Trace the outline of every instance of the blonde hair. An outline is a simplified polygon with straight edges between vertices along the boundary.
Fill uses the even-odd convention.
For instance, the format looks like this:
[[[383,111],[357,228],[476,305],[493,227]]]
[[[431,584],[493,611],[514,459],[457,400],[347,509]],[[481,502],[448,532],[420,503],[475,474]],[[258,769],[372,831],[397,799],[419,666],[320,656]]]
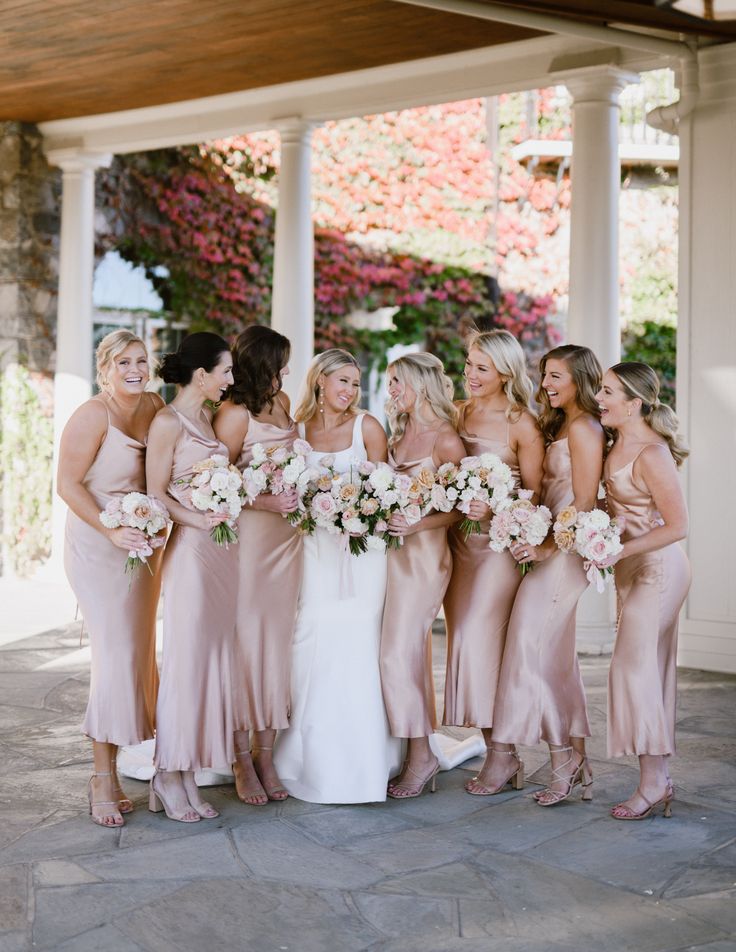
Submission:
[[[96,383],[101,392],[107,385],[105,374],[117,357],[131,344],[140,343],[148,357],[146,345],[138,335],[128,329],[120,329],[111,332],[104,336],[97,347],[95,356],[96,360]]]
[[[541,408],[538,422],[546,443],[554,441],[565,420],[565,410],[551,407],[548,396],[542,385],[545,375],[547,362],[551,359],[562,360],[570,373],[577,391],[576,400],[578,407],[598,420],[600,419],[600,409],[596,396],[602,384],[602,368],[596,356],[588,347],[569,344],[552,349],[540,359],[540,385],[535,396]]]
[[[416,401],[413,410],[418,411],[425,403],[437,417],[457,428],[458,412],[453,402],[454,388],[451,379],[445,374],[443,364],[436,356],[425,352],[406,354],[392,362],[387,369],[387,373],[394,372],[399,381],[404,385],[408,384],[415,391]],[[398,411],[393,401],[387,402],[387,412],[391,433],[388,445],[393,446],[400,441],[404,434],[409,416],[407,411]]]
[[[347,366],[354,367],[360,372],[361,368],[354,356],[345,350],[337,348],[331,348],[315,356],[310,363],[294,414],[294,421],[299,422],[305,422],[311,419],[318,411],[319,378],[322,374],[329,376]],[[354,413],[360,402],[361,394],[358,389],[347,410]]]
[[[503,379],[503,389],[509,403],[506,413],[506,418],[513,422],[519,419],[524,409],[529,409],[534,390],[533,384],[527,372],[524,353],[517,339],[506,330],[493,330],[485,332],[475,332],[467,342],[467,352],[474,348],[479,349],[490,358],[497,372]]]
[[[651,366],[641,362],[621,362],[610,368],[620,382],[628,399],[641,399],[641,414],[648,426],[656,433],[664,438],[678,468],[690,453],[680,434],[678,417],[668,405],[659,402],[660,383],[656,373]]]

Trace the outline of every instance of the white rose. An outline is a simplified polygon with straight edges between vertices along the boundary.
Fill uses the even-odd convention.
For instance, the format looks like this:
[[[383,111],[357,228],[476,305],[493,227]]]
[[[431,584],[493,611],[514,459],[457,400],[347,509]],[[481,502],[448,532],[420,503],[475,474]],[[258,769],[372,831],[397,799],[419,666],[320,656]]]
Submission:
[[[257,443],[253,446],[252,457],[252,463],[259,465],[266,461],[267,455],[265,448],[261,443]]]
[[[226,494],[228,490],[229,476],[227,472],[218,471],[213,474],[210,483],[212,492],[222,496]]]
[[[211,494],[208,490],[196,489],[192,493],[191,498],[192,504],[198,509],[204,511],[215,508]]]
[[[379,465],[368,477],[368,481],[373,488],[379,493],[384,492],[393,484],[393,471],[385,465]]]

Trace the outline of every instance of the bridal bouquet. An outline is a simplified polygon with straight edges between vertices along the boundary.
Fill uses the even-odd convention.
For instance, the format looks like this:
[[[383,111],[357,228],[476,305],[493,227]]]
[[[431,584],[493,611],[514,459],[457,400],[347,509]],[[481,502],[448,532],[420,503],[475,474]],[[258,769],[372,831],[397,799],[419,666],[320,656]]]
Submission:
[[[154,549],[164,545],[165,537],[159,533],[166,528],[169,518],[168,511],[157,499],[138,492],[130,492],[121,497],[114,497],[99,514],[100,521],[106,528],[113,529],[123,526],[139,529],[148,537],[146,543],[142,548],[129,550],[124,572],[134,574],[141,565],[145,565],[152,572],[147,560],[153,553]]]
[[[520,489],[513,498],[508,498],[499,504],[498,509],[491,521],[489,532],[490,539],[489,546],[493,551],[501,552],[518,542],[530,546],[539,546],[547,536],[552,520],[551,511],[545,506],[531,503],[532,491]],[[522,576],[533,569],[534,563],[518,563]]]
[[[470,456],[462,459],[458,467],[451,463],[443,464],[438,470],[437,481],[444,489],[447,497],[457,509],[466,515],[459,527],[466,539],[473,533],[481,533],[480,521],[468,519],[467,515],[471,502],[478,501],[484,503],[495,513],[501,504],[511,496],[515,487],[515,481],[510,467],[494,453],[484,453],[479,456]]]
[[[379,548],[381,543],[387,548],[399,548],[403,541],[401,537],[389,535],[388,526],[392,513],[397,512],[403,514],[409,525],[414,525],[431,509],[444,505],[440,485],[435,482],[435,473],[426,467],[415,476],[398,473],[385,463],[380,463],[372,468],[365,479],[359,505],[361,515],[369,521],[370,537],[381,541],[370,543],[370,547]]]
[[[292,449],[282,446],[265,447],[260,443],[254,444],[251,462],[244,470],[242,476],[246,501],[251,504],[260,494],[269,493],[275,496],[293,488],[298,492],[298,509],[291,513],[284,514],[288,521],[302,532],[314,531],[308,516],[308,500],[312,483],[320,472],[307,464],[307,454],[312,451],[310,444],[303,440],[298,439],[294,441]]]
[[[312,483],[313,489],[309,497],[308,512],[314,525],[334,534],[341,534],[352,555],[363,554],[369,547],[371,524],[367,516],[371,514],[372,505],[363,506],[367,499],[364,489],[367,477],[374,465],[370,463],[357,463],[341,474],[332,468],[333,457],[327,456],[321,460],[322,470]]]
[[[620,538],[623,527],[615,519],[611,519],[605,511],[598,509],[586,512],[578,512],[574,506],[567,506],[558,513],[553,528],[555,542],[562,551],[567,552],[574,551],[582,557],[588,580],[595,583],[598,593],[604,592],[606,582],[613,574],[613,567],[604,564],[610,557],[619,553],[623,547]]]
[[[216,454],[197,462],[192,467],[193,475],[184,481],[191,489],[191,502],[197,510],[228,514],[228,518],[214,527],[209,535],[217,545],[227,545],[238,541],[236,526],[236,522],[243,505],[243,483],[241,474],[237,467],[229,463],[228,458],[220,454]]]

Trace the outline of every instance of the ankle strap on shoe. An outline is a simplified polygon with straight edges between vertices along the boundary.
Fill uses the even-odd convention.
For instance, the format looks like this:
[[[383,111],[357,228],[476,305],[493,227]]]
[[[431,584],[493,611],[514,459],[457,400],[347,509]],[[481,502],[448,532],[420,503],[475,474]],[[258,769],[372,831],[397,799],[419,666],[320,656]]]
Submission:
[[[496,753],[503,754],[507,754],[517,756],[517,751],[514,749],[508,750],[502,749],[491,745],[486,747],[487,750]]]

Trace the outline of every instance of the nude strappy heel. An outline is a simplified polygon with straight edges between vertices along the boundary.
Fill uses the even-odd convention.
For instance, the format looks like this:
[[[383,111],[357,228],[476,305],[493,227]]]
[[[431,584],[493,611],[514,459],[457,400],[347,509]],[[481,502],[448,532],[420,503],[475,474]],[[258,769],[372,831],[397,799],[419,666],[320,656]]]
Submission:
[[[149,789],[149,810],[154,813],[165,812],[167,817],[173,820],[186,823],[200,822],[200,815],[190,803],[189,807],[189,812],[194,814],[194,816],[187,816],[187,810],[178,816],[169,805],[161,791],[157,790],[155,786],[156,775],[155,773],[150,782]]]
[[[582,801],[592,801],[592,793],[593,779],[585,755],[577,765],[572,754],[573,750],[571,746],[557,748],[557,752],[570,752],[571,756],[560,766],[552,769],[553,782],[559,782],[565,784],[565,789],[561,791],[556,791],[547,786],[535,799],[538,805],[544,807],[556,805],[569,798],[577,786],[582,786]],[[574,769],[571,773],[565,774],[565,770],[572,764]]]
[[[674,799],[674,788],[671,781],[668,781],[663,796],[654,802],[649,801],[641,792],[638,786],[636,792],[647,805],[645,810],[638,813],[622,803],[615,806],[611,809],[611,816],[615,819],[625,821],[635,821],[642,820],[652,815],[657,807],[662,806],[664,818],[671,818],[671,804]]]
[[[88,794],[89,814],[93,822],[101,826],[108,828],[121,828],[124,824],[124,820],[118,805],[118,800],[104,801],[94,801],[92,798],[92,782],[97,777],[112,777],[111,772],[95,772],[90,778],[88,784]],[[97,817],[93,812],[94,808],[109,805],[114,806],[114,810]],[[113,823],[107,823],[104,821],[109,818],[113,818]]]
[[[437,759],[434,766],[429,774],[423,777],[406,764],[402,773],[410,774],[416,778],[416,782],[413,783],[402,780],[395,783],[391,782],[388,786],[387,791],[388,796],[395,799],[408,799],[415,798],[421,795],[429,782],[430,786],[430,793],[436,792],[436,776],[440,769],[440,765]],[[406,791],[399,793],[396,791]]]
[[[280,786],[267,787],[263,782],[259,774],[259,779],[264,790],[269,800],[278,801],[282,801],[288,798],[289,794],[287,790]],[[255,768],[255,756],[262,751],[272,751],[274,746],[261,746],[253,748],[251,754]]]
[[[511,773],[497,788],[491,788],[482,783],[477,776],[466,782],[463,787],[467,793],[474,796],[491,796],[500,793],[510,782],[514,790],[520,790],[524,788],[524,764],[515,750],[502,750],[492,745],[486,747],[487,752],[512,755],[516,762]],[[470,784],[474,785],[479,789],[470,789]]]

